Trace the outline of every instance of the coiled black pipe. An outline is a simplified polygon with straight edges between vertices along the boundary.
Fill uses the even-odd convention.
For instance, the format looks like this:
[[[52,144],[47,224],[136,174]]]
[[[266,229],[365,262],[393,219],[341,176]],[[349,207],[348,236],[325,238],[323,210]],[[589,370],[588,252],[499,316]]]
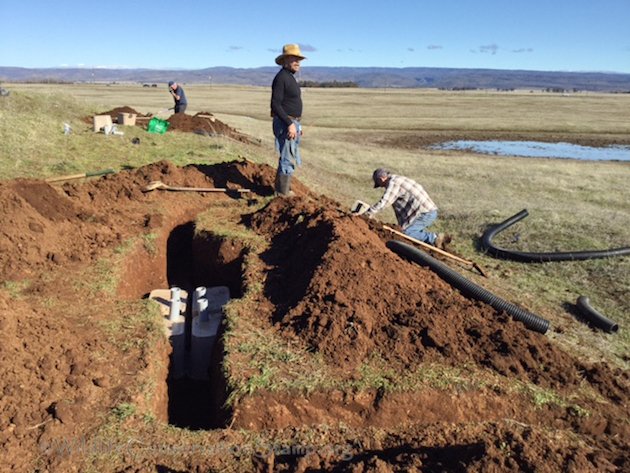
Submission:
[[[589,298],[585,296],[579,296],[576,302],[577,307],[580,311],[581,315],[594,325],[604,330],[609,333],[613,333],[618,331],[618,324],[604,316],[592,307],[589,302]]]
[[[514,318],[515,320],[523,322],[527,328],[545,334],[549,327],[549,322],[539,316],[526,311],[517,306],[506,301],[496,296],[490,292],[468,280],[455,271],[424,252],[404,243],[394,240],[387,241],[387,247],[401,256],[411,260],[421,265],[429,266],[435,272],[448,283],[460,290],[465,294],[475,299],[480,300],[488,304],[498,311],[504,311]]]
[[[564,252],[546,252],[540,253],[515,251],[498,247],[492,243],[492,239],[495,235],[528,216],[528,211],[525,209],[502,222],[489,228],[483,233],[481,241],[481,249],[496,257],[521,262],[550,262],[593,259],[627,255],[630,254],[630,247],[625,247],[607,250]]]

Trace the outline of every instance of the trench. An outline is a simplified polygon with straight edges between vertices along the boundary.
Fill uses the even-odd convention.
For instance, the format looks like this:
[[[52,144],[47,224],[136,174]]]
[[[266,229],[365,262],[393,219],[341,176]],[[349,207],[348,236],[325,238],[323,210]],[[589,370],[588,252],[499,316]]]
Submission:
[[[168,371],[162,371],[157,377],[166,394],[155,409],[164,415],[157,416],[173,426],[194,431],[231,428],[257,431],[271,429],[299,428],[303,426],[323,424],[334,425],[341,422],[354,428],[390,428],[403,423],[431,424],[441,422],[451,423],[497,421],[506,417],[537,426],[571,422],[568,410],[554,407],[531,410],[531,400],[521,393],[513,396],[486,390],[464,392],[444,397],[443,392],[428,388],[416,392],[388,393],[384,395],[378,390],[351,394],[338,391],[318,391],[305,395],[301,393],[277,393],[261,390],[240,400],[237,412],[225,407],[228,391],[223,369],[224,347],[220,330],[209,356],[208,377],[203,380],[174,375],[172,354]],[[191,294],[196,286],[228,286],[231,298],[242,297],[244,247],[240,242],[206,232],[196,232],[194,222],[186,222],[172,228],[165,242],[166,254],[159,264],[166,264],[153,271],[166,273],[166,280],[160,285],[177,286]]]
[[[197,287],[228,287],[230,298],[241,298],[243,247],[238,241],[221,238],[207,232],[196,232],[194,222],[189,222],[176,226],[171,232],[166,243],[166,275],[169,288],[175,286],[187,292],[184,337],[170,337],[173,350],[170,356],[167,382],[168,402],[167,411],[169,425],[192,430],[207,430],[225,427],[231,418],[231,412],[224,407],[227,396],[227,386],[222,367],[223,361],[223,331],[221,323],[215,336],[201,339],[195,336],[193,330],[192,295]],[[200,375],[199,366],[205,367]],[[180,366],[185,366],[184,372]]]

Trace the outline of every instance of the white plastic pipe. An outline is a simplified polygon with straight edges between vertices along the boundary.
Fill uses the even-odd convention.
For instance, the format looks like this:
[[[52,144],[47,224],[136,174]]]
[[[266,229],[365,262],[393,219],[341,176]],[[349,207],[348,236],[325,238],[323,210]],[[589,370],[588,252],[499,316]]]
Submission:
[[[208,300],[205,298],[200,298],[197,302],[199,317],[200,317],[199,321],[202,322],[207,322],[209,321]]]
[[[206,287],[201,286],[196,288],[193,294],[192,309],[192,318],[196,317],[200,315],[198,300],[204,297],[206,293]]]
[[[169,321],[176,321],[180,314],[181,307],[181,303],[180,288],[178,287],[171,287],[171,297],[170,304]]]

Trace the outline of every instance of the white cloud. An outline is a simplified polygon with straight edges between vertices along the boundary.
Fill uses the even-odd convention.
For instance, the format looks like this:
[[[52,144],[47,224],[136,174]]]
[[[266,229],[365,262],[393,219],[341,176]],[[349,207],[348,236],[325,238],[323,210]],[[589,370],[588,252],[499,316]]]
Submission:
[[[488,53],[494,56],[499,48],[498,45],[494,44],[484,45],[483,45],[479,47],[479,52],[484,53]]]
[[[299,44],[301,51],[308,52],[316,52],[317,50],[315,47],[309,44],[303,44],[301,43]]]

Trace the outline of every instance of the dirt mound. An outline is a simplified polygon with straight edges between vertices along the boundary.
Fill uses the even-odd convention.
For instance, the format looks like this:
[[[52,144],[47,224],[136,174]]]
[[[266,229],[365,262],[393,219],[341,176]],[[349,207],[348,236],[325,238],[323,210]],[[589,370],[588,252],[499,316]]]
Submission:
[[[211,112],[199,112],[193,116],[182,113],[171,115],[167,120],[169,123],[169,131],[176,131],[194,133],[206,136],[224,136],[244,143],[255,144],[260,144],[260,140],[255,139],[235,129],[215,118]],[[131,107],[127,106],[122,106],[103,112],[96,115],[110,115],[114,124],[118,122],[119,113],[131,113],[142,119],[136,121],[136,125],[146,129],[148,122],[147,118],[153,117],[151,114],[143,115]],[[83,118],[85,122],[91,124],[93,121],[93,116]]]
[[[131,107],[127,106],[121,106],[105,112],[101,113],[97,115],[110,115],[112,119],[113,123],[117,123],[120,113],[134,114],[138,117],[147,117],[151,115],[145,115],[140,113]],[[91,116],[90,119],[91,122]]]
[[[434,361],[456,366],[471,362],[490,368],[500,374],[558,389],[580,385],[589,372],[587,368],[550,343],[546,337],[528,330],[520,323],[486,305],[466,298],[429,270],[403,260],[388,250],[379,236],[370,230],[368,222],[362,217],[351,216],[330,200],[294,199],[277,199],[251,218],[251,224],[257,231],[271,234],[272,248],[265,256],[265,261],[272,268],[266,283],[265,293],[275,306],[274,321],[284,329],[304,339],[315,349],[323,353],[337,366],[354,367],[376,352],[391,366],[403,368]],[[603,366],[594,369],[598,376],[589,376],[603,395],[611,399],[626,397],[630,391],[627,374],[613,373]]]
[[[93,219],[93,212],[59,193],[55,188],[42,181],[17,179],[17,180],[0,183],[0,206],[5,217],[3,224],[3,237],[0,241],[0,272],[6,279],[27,275],[44,266],[82,261],[91,256],[96,248],[113,243],[118,239],[116,232],[109,226],[105,217]],[[73,241],[73,245],[68,245],[68,241]]]
[[[249,188],[259,195],[272,195],[275,170],[266,166],[258,166],[245,162],[232,162],[216,166],[194,165],[178,168],[165,160],[136,170],[124,171],[85,183],[69,182],[58,188],[43,181],[22,179],[0,182],[0,208],[3,214],[2,235],[0,242],[0,274],[6,279],[24,277],[40,270],[67,264],[90,261],[98,257],[100,249],[121,243],[123,239],[138,232],[143,232],[151,217],[147,214],[146,203],[151,198],[152,193],[145,194],[142,189],[148,182],[158,180],[172,186],[197,187]],[[299,193],[307,192],[305,187],[296,182],[295,190]],[[195,194],[185,193],[188,198],[200,198]]]
[[[252,139],[217,119],[210,112],[201,112],[193,116],[187,115],[184,113],[173,114],[167,121],[169,122],[169,130],[195,133],[210,136],[225,136],[246,143],[258,143],[258,141]]]

